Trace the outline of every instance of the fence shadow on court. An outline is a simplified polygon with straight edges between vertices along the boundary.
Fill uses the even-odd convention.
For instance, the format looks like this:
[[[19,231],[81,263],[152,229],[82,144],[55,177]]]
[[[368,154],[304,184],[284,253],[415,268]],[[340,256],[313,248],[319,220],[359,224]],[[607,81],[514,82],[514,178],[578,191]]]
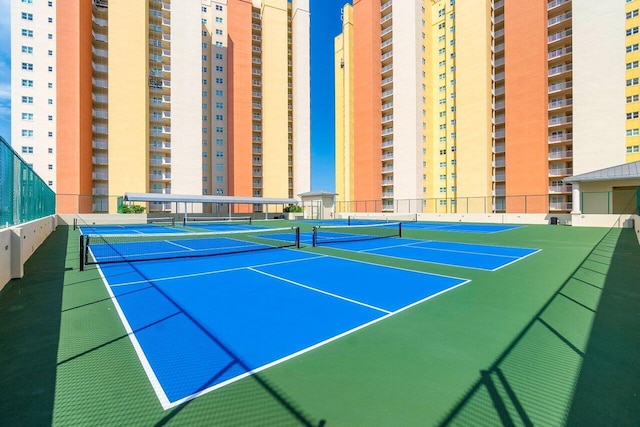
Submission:
[[[59,226],[30,258],[25,265],[25,274],[23,278],[11,280],[0,293],[0,373],[0,420],[3,425],[51,425],[55,392],[57,356],[60,330],[61,310],[68,231],[67,227]]]
[[[611,229],[491,366],[480,372],[479,378],[461,399],[440,422],[440,426],[459,425],[637,425],[640,421],[640,407],[636,381],[640,376],[640,365],[637,355],[640,351],[640,319],[637,314],[640,303],[640,250],[634,231],[629,229]]]

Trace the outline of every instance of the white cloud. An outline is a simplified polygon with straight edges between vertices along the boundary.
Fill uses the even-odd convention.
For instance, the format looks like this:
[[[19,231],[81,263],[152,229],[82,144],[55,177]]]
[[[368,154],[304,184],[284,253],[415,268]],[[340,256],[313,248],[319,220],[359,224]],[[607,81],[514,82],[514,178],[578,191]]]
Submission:
[[[10,100],[11,95],[10,84],[9,82],[0,82],[0,103],[4,100]]]

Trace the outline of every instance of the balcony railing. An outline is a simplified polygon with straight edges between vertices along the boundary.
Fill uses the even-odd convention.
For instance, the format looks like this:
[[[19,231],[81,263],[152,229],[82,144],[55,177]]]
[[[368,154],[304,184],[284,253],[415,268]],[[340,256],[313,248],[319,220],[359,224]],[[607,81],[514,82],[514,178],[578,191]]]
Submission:
[[[548,157],[550,160],[568,158],[572,158],[573,154],[572,150],[566,150],[562,151],[553,151],[549,152],[549,156]]]
[[[569,176],[573,174],[573,169],[571,168],[552,168],[550,169],[549,170],[549,176]]]

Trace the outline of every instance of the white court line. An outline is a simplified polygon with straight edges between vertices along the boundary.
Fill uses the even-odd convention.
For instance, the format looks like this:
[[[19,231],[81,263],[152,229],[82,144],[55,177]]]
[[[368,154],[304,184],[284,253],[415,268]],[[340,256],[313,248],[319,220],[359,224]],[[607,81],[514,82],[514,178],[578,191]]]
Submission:
[[[318,255],[316,256],[303,258],[301,259],[281,261],[247,266],[237,267],[213,271],[208,271],[204,272],[171,276],[151,279],[111,284],[110,287],[116,287],[140,284],[151,282],[156,282],[174,280],[193,277],[197,277],[241,270],[249,268],[256,268],[269,266],[283,264],[298,262],[313,259],[323,258],[327,255]]]
[[[108,282],[99,265],[97,265],[97,269],[110,296],[112,302],[129,337],[144,370],[161,405],[166,411],[171,403],[150,364],[136,336],[116,298]]]
[[[186,249],[190,251],[195,251],[195,249],[182,245],[176,243],[171,241],[165,240],[164,241],[164,242],[181,248]]]
[[[510,262],[500,266],[490,271],[496,271],[505,267],[521,260],[537,253],[541,251],[543,249],[539,249],[526,255],[516,259]]]
[[[248,267],[247,269],[266,276],[282,281],[293,284],[300,287],[316,292],[349,302],[385,313],[389,314],[391,312],[387,310],[352,299],[336,294],[332,293],[316,288],[309,286],[278,276],[261,271],[256,269],[252,267]]]

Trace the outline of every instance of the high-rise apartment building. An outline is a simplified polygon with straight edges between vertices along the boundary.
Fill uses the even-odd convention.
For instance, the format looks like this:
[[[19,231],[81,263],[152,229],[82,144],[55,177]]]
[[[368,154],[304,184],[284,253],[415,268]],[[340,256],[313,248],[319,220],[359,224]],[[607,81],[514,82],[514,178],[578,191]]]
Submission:
[[[24,0],[12,4],[12,47],[15,60],[12,72],[12,143],[57,192],[59,212],[89,212],[116,211],[116,197],[128,192],[219,195],[291,198],[310,189],[309,0],[146,0],[140,1],[110,0]],[[171,209],[167,204],[150,204],[151,212]],[[14,66],[24,62],[27,69]]]
[[[640,0],[583,1],[549,0],[428,0],[411,2],[355,0],[343,8],[343,32],[335,40],[336,108],[336,189],[339,201],[377,201],[376,211],[415,211],[418,203],[424,212],[569,212],[572,207],[572,187],[563,180],[573,175],[640,159],[638,104]],[[356,206],[344,203],[345,210],[353,210]]]

